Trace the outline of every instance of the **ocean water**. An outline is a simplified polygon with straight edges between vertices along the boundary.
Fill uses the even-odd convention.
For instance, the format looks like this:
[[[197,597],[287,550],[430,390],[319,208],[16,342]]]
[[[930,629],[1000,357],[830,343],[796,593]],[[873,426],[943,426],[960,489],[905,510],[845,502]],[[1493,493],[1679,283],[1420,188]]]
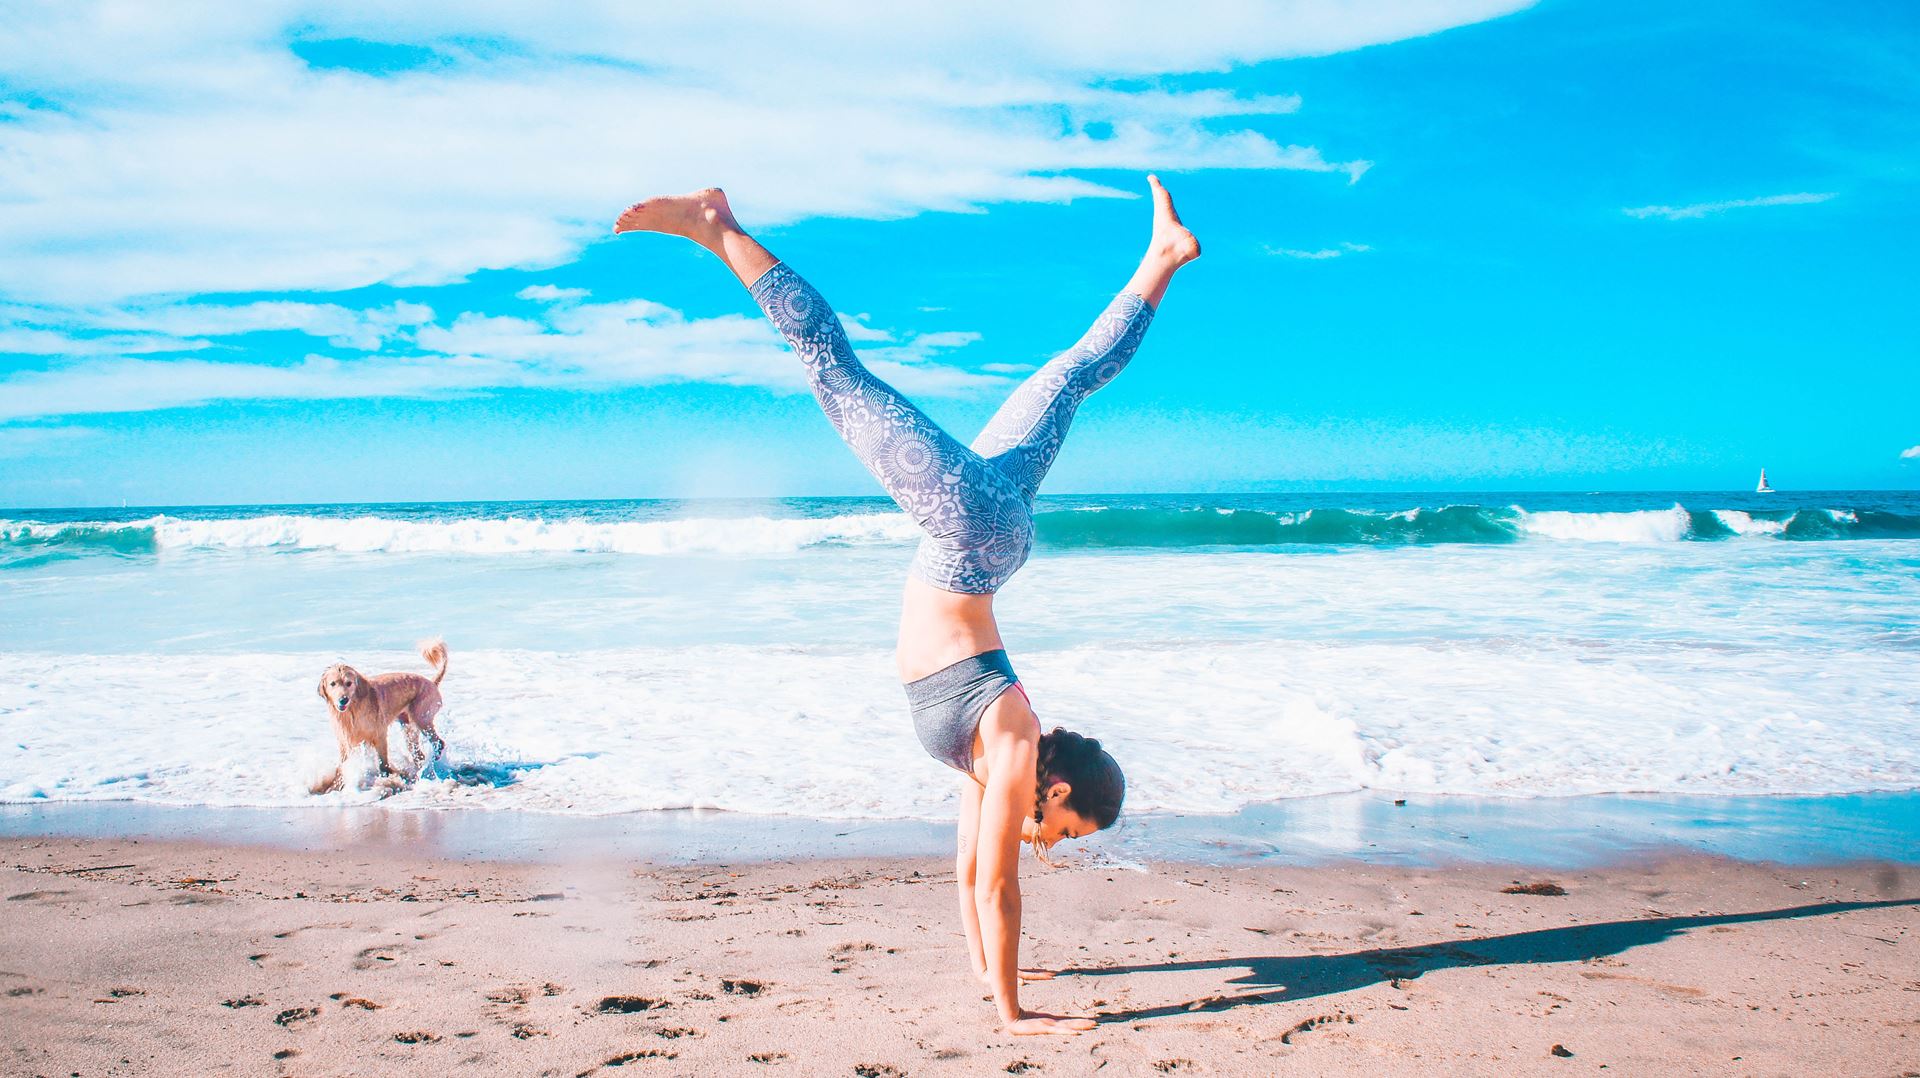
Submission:
[[[899,591],[917,532],[881,498],[775,501],[493,503],[0,511],[0,803],[129,800],[166,805],[283,806],[355,804],[593,815],[689,807],[826,819],[937,819],[952,815],[957,779],[918,748],[890,662]],[[1908,492],[1726,493],[1115,496],[1042,499],[1038,552],[997,601],[1003,632],[1043,720],[1101,737],[1128,769],[1131,813],[1225,813],[1300,796],[1357,791],[1548,798],[1576,794],[1748,795],[1920,789],[1920,494]],[[440,724],[449,752],[406,790],[306,794],[334,748],[316,686],[322,667],[342,659],[369,673],[424,667],[412,644],[442,634],[452,651]]]

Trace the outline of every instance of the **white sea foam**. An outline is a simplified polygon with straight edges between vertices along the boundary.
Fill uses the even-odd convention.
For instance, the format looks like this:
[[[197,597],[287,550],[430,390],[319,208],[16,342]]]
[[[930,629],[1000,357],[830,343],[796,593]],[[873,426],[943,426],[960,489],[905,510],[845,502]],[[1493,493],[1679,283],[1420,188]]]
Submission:
[[[0,536],[50,540],[74,533],[151,533],[156,548],[331,550],[347,552],[447,552],[481,554],[546,553],[697,554],[747,555],[788,553],[822,544],[908,543],[920,535],[910,520],[894,512],[810,518],[747,517],[615,522],[519,517],[418,521],[381,517],[334,517],[285,514],[208,520],[161,516],[125,523],[54,524],[0,521]]]
[[[1677,504],[1668,509],[1619,512],[1582,513],[1565,511],[1528,512],[1517,505],[1513,507],[1524,535],[1551,539],[1622,543],[1675,542],[1686,538],[1692,522],[1685,508]]]
[[[0,545],[98,545],[125,552],[149,549],[245,550],[492,554],[780,555],[820,546],[892,546],[918,542],[921,532],[900,512],[880,511],[812,518],[755,516],[630,521],[527,516],[421,519],[391,517],[278,514],[211,519],[156,516],[139,520],[50,522],[0,519]],[[1109,547],[1179,545],[1292,542],[1334,545],[1501,541],[1516,531],[1522,539],[1618,543],[1668,543],[1694,538],[1691,512],[1677,504],[1665,509],[1609,512],[1461,506],[1396,510],[1319,508],[1272,510],[1216,506],[1209,509],[1134,509],[1076,505],[1064,512],[1071,517],[1121,515],[1094,545]],[[1253,532],[1181,535],[1193,516],[1268,518],[1279,530],[1294,529],[1332,517],[1324,533],[1290,532],[1277,539]],[[1711,510],[1722,525],[1740,536],[1782,536],[1790,530],[1785,522],[1755,518],[1744,510]],[[1414,524],[1436,515],[1443,526],[1457,510],[1453,533],[1364,528],[1369,521]],[[1802,513],[1823,515],[1844,533],[1859,517],[1848,509],[1802,509]],[[1042,539],[1051,547],[1082,545],[1071,536],[1051,535],[1043,524]]]
[[[1020,668],[1044,720],[1099,735],[1128,769],[1131,811],[1219,812],[1270,799],[1365,788],[1498,795],[1548,795],[1620,791],[1719,793],[1823,792],[1920,786],[1917,702],[1899,690],[1908,664],[1896,653],[1567,645],[1515,648],[1499,641],[1442,643],[1263,641],[1178,647],[1101,647],[1023,653]],[[440,727],[450,749],[437,774],[394,796],[392,804],[593,814],[690,806],[835,818],[950,816],[952,777],[926,757],[913,736],[885,649],[726,647],[626,648],[566,654],[519,651],[457,652]],[[311,798],[304,787],[332,749],[327,716],[312,698],[312,682],[331,654],[178,655],[0,655],[0,801],[131,799],[179,804],[290,805],[373,800],[377,789]],[[365,657],[368,670],[417,667],[417,657],[396,653]]]
[[[178,557],[57,559],[0,575],[0,801],[132,799],[175,804],[296,805],[378,799],[376,788],[312,799],[304,790],[334,750],[313,684],[325,664],[345,657],[367,671],[419,668],[405,642],[435,632],[452,642],[446,761],[389,805],[585,813],[696,806],[827,818],[949,816],[955,783],[913,739],[889,658],[911,525],[891,512],[812,519],[749,518],[618,524],[520,519],[427,523],[341,516],[138,522]],[[1523,796],[1613,791],[1774,793],[1920,787],[1920,703],[1910,689],[1920,598],[1913,540],[1672,542],[1688,517],[1679,507],[1642,513],[1496,513],[1525,525],[1522,543],[1265,550],[1043,550],[996,601],[1043,719],[1102,737],[1128,768],[1132,811],[1221,811],[1276,798],[1363,788]],[[227,550],[527,551],[515,559],[231,556]],[[1770,523],[1725,510],[1728,531],[1764,535]],[[658,557],[580,558],[576,550],[660,550]]]
[[[1786,531],[1787,523],[1782,521],[1755,518],[1745,512],[1734,510],[1714,510],[1713,515],[1725,528],[1740,536],[1763,536],[1780,535]]]

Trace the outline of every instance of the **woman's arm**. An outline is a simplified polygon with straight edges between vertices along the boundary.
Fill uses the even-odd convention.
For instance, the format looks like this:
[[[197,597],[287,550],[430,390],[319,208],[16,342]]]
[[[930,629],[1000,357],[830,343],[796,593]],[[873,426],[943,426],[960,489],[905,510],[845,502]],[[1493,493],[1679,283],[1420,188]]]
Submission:
[[[980,921],[975,896],[977,858],[976,853],[982,795],[981,786],[970,778],[963,778],[959,819],[955,873],[961,917],[966,936],[971,966],[976,976],[984,980],[988,978],[988,967],[983,948]]]
[[[1034,785],[1024,777],[1034,774],[1036,748],[1029,739],[1004,734],[997,737],[982,736],[988,743],[989,780],[981,798],[978,832],[977,874],[974,892],[989,986],[993,990],[1002,1022],[1010,1027],[1021,1019],[1017,975],[1021,906],[1018,873],[1022,822],[1030,813]]]
[[[986,745],[989,768],[987,785],[979,799],[974,894],[987,975],[1004,1028],[1011,1034],[1073,1033],[1093,1028],[1091,1019],[1058,1017],[1024,1010],[1020,1005],[1018,954],[1020,941],[1021,899],[1018,877],[1022,824],[1032,814],[1037,747],[1029,712],[1026,737],[1012,730],[988,728],[1000,724],[990,719],[982,722],[982,739]]]
[[[962,921],[967,941],[970,960],[975,977],[985,983],[991,984],[982,941],[979,914],[974,892],[976,881],[978,831],[982,788],[976,781],[965,779],[962,788],[955,873]],[[1021,968],[1017,974],[1022,983],[1055,979],[1055,971]]]

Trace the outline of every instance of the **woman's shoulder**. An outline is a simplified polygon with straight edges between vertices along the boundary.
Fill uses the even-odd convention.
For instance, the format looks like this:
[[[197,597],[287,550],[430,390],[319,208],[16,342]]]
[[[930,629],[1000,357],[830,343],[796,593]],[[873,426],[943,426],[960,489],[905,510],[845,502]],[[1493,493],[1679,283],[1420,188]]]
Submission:
[[[1014,741],[1037,746],[1041,733],[1039,719],[1022,686],[1015,682],[997,697],[982,714],[979,726],[979,733],[983,742],[990,742]]]

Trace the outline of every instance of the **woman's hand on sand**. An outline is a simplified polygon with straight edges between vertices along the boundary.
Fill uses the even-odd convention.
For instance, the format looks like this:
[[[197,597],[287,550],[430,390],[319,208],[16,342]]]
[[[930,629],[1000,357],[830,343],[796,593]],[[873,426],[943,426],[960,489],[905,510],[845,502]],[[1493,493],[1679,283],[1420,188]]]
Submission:
[[[1006,1024],[1004,1031],[1012,1035],[1071,1035],[1095,1029],[1096,1023],[1092,1018],[1051,1015],[1032,1011],[1022,1011],[1020,1017],[1014,1021]]]
[[[1052,980],[1057,976],[1057,971],[1034,969],[1020,969],[1017,974],[1021,982],[1034,982]],[[992,987],[991,975],[989,971],[983,968],[976,968],[974,971],[976,976],[982,983]]]

